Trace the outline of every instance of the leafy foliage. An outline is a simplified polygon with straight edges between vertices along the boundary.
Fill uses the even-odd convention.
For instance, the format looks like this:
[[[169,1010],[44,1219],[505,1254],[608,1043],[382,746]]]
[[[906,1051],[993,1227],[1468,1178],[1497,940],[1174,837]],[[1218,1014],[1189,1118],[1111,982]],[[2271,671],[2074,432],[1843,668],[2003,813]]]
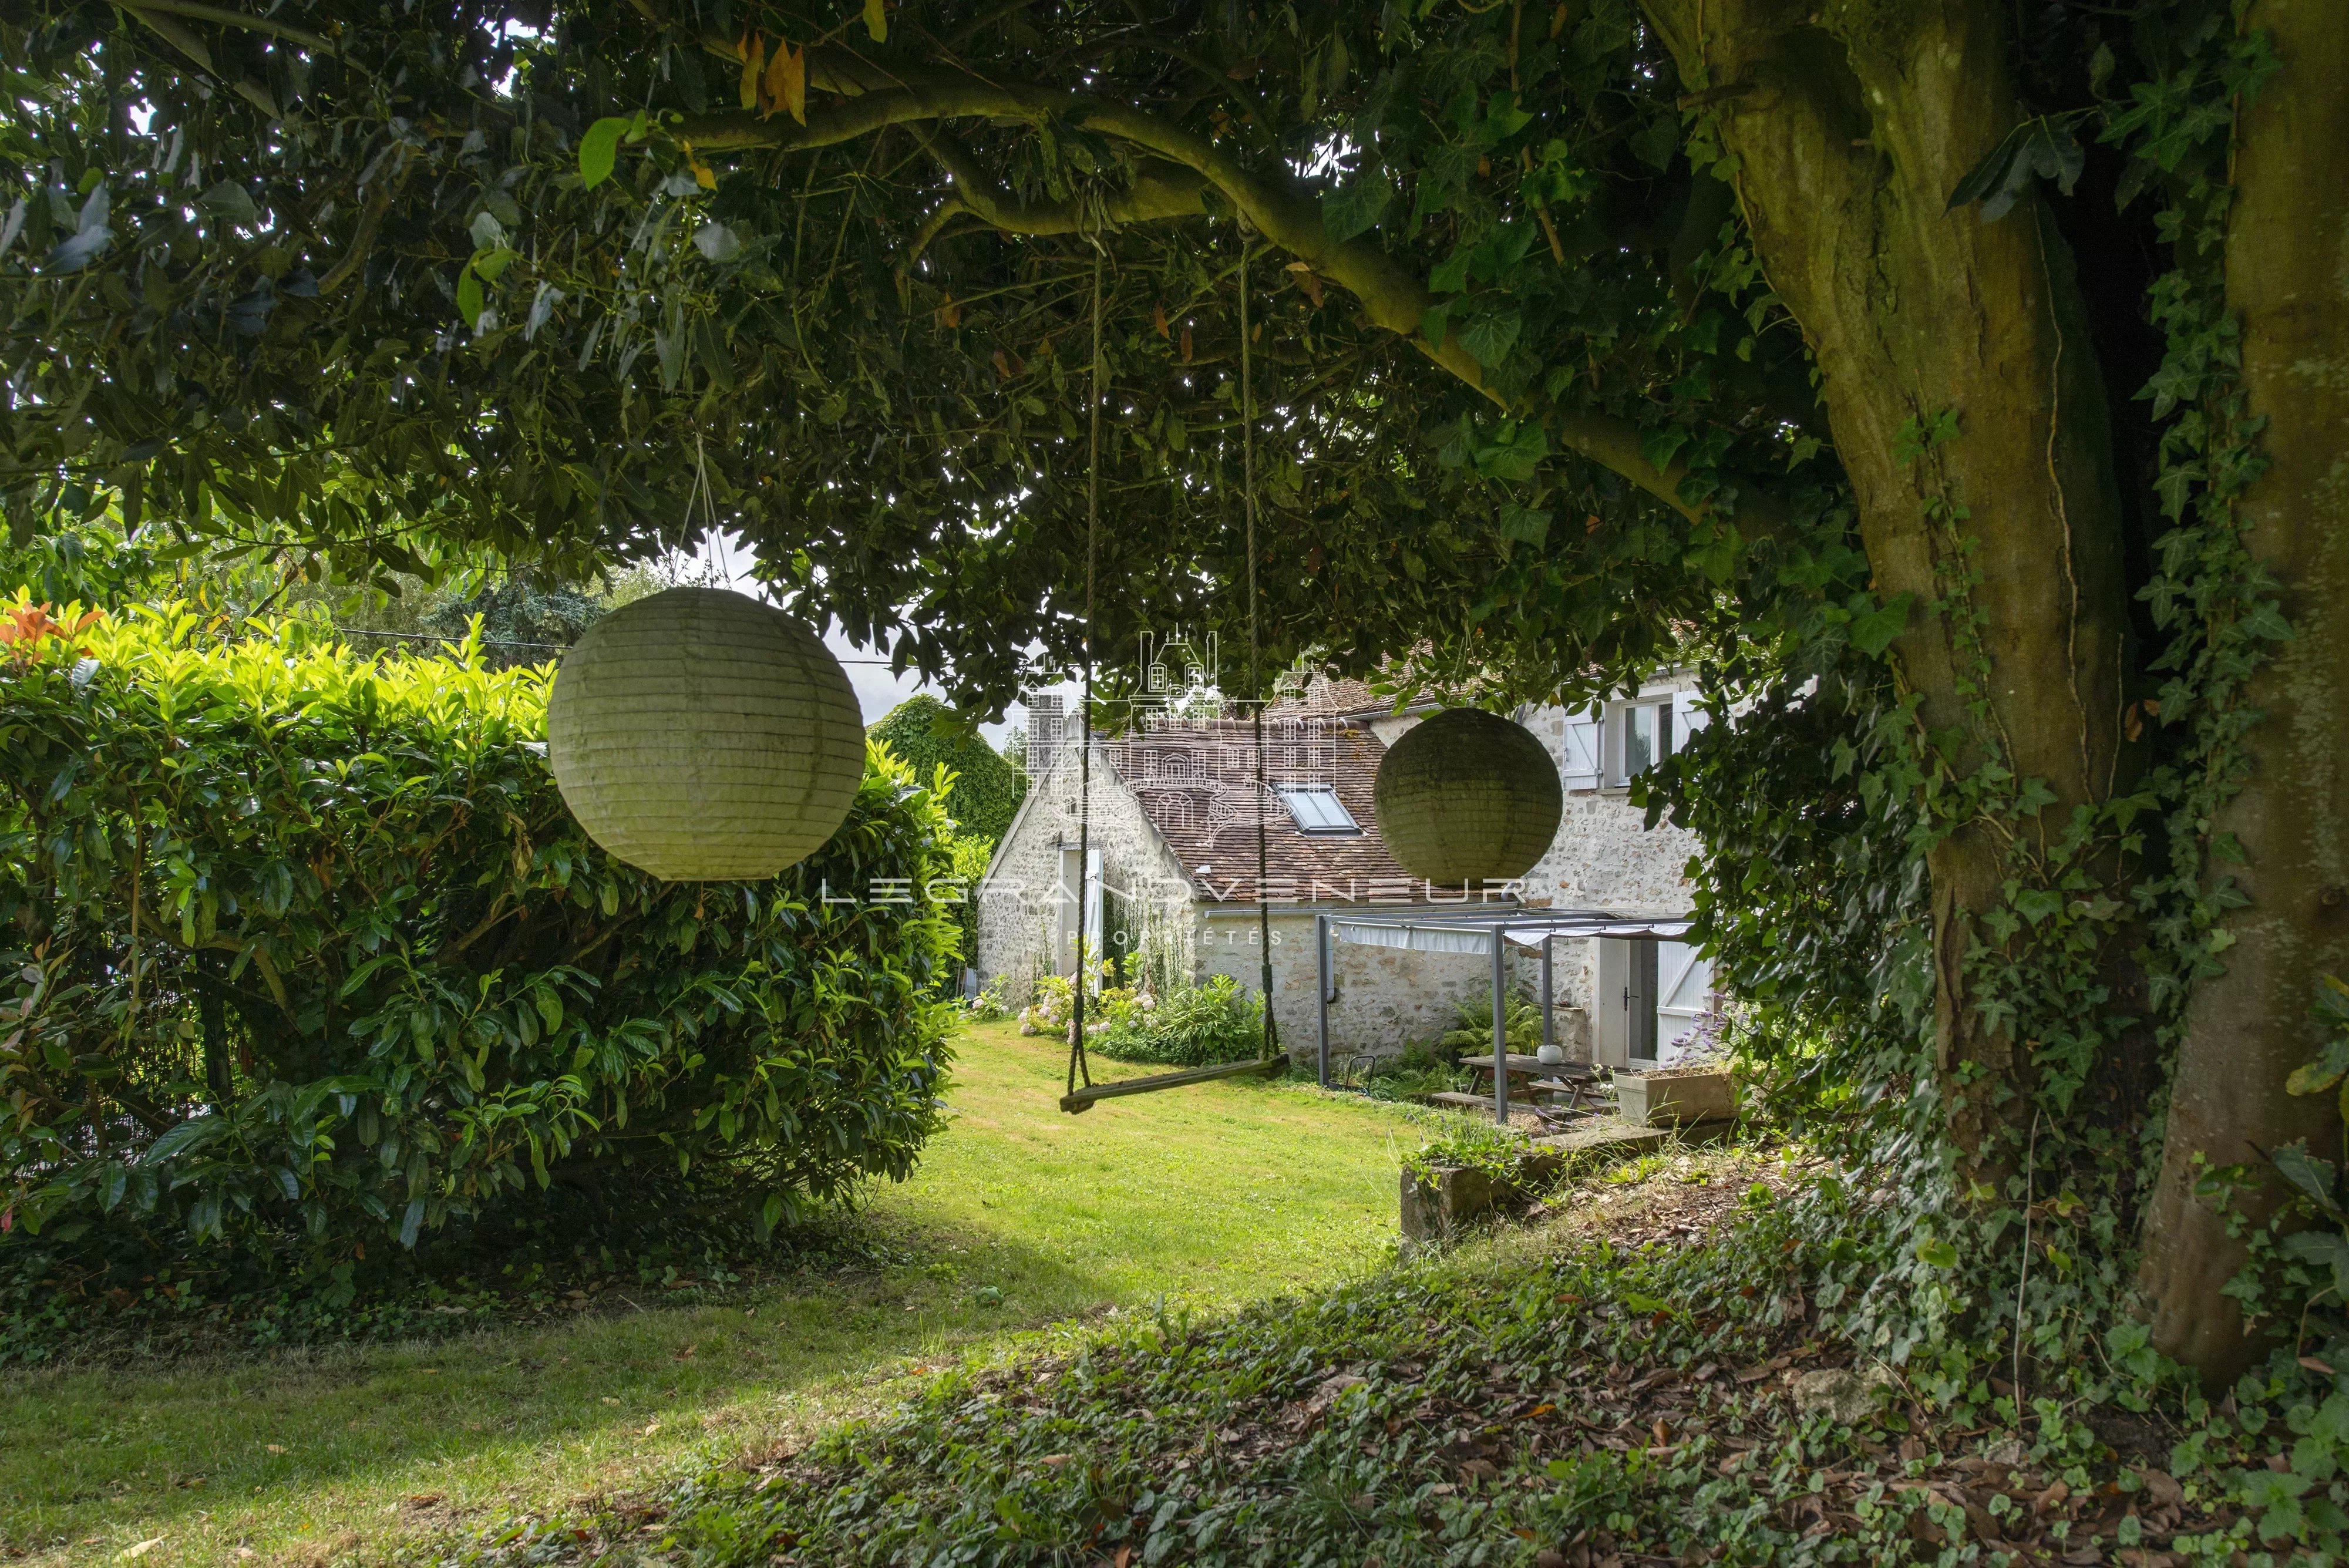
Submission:
[[[1810,1337],[1799,1282],[1816,1252],[1784,1216],[1804,1198],[1764,1162],[1691,1171],[1683,1162],[1642,1196],[1666,1214],[1631,1233],[1428,1262],[1205,1322],[1166,1314],[1095,1329],[1058,1360],[940,1376],[900,1408],[843,1428],[793,1456],[704,1474],[626,1510],[487,1531],[468,1563],[610,1564],[647,1542],[697,1563],[1034,1563],[1123,1555],[1135,1564],[1602,1563],[1610,1558],[1743,1563],[1989,1563],[2012,1554],[2104,1561],[2128,1548],[2269,1568],[2289,1559],[2291,1531],[2265,1532],[2245,1505],[2306,1495],[2322,1511],[2339,1481],[2309,1481],[2265,1461],[2323,1449],[2349,1398],[2282,1409],[2245,1404],[2245,1426],[2210,1418],[2170,1466],[2075,1422],[2053,1423],[2028,1446],[1982,1428],[1982,1386],[1917,1376],[1885,1379],[1870,1357],[1845,1363]],[[1879,1378],[1857,1414],[1799,1408],[1785,1380],[1806,1373]]]
[[[2012,122],[1933,223],[2034,223],[2116,297],[2152,256],[2149,324],[2110,311],[2088,346],[2116,392],[2110,468],[2154,476],[2115,525],[2142,610],[2125,722],[2144,749],[2076,815],[2014,763],[1987,705],[1999,671],[1974,550],[1985,529],[1952,477],[1971,410],[1919,405],[1869,432],[1896,456],[1932,591],[1879,598],[1817,389],[1831,379],[1769,286],[1722,131],[1747,83],[1686,80],[1650,5],[1223,7],[1145,22],[1090,5],[911,7],[859,37],[833,9],[569,3],[543,14],[425,5],[396,15],[342,0],[251,23],[44,0],[4,36],[25,85],[0,152],[16,192],[0,262],[8,380],[0,488],[21,531],[114,507],[190,539],[293,540],[346,572],[392,571],[470,541],[574,569],[736,528],[793,607],[895,649],[978,712],[1009,697],[1032,649],[1062,661],[1182,624],[1218,633],[1235,692],[1248,579],[1260,587],[1268,668],[1318,645],[1351,669],[1406,649],[1411,682],[1576,701],[1671,656],[1704,659],[1709,687],[1760,699],[1655,777],[1656,801],[1706,835],[1703,935],[1760,1011],[1754,1033],[1882,1201],[1828,1287],[1846,1331],[1899,1358],[1968,1324],[2066,1370],[2121,1305],[2186,994],[2220,961],[2235,891],[2210,875],[2213,814],[2243,783],[2241,685],[2285,627],[2234,514],[2261,462],[2239,382],[2222,275],[2235,109],[2275,64],[2226,0],[2014,10]],[[1266,550],[1247,559],[1237,506],[1242,299],[1248,305]],[[1083,528],[1094,257],[1102,258],[1103,539],[1096,559]],[[2012,1046],[2012,1073],[1938,1062],[1930,1033],[1943,1006],[1966,1030]],[[1952,656],[1930,723],[1895,640],[1923,620]],[[1992,877],[1940,909],[1934,858],[1985,843]],[[1962,1180],[1945,1131],[1961,1116],[1985,1127]],[[1928,937],[1959,932],[1938,971]]]
[[[605,603],[574,588],[543,584],[527,574],[512,574],[472,593],[438,606],[421,618],[424,628],[454,641],[465,639],[478,619],[482,658],[493,669],[554,661],[562,648],[573,642],[607,611]]]
[[[1505,1186],[1516,1182],[1526,1149],[1522,1135],[1480,1116],[1437,1112],[1432,1135],[1416,1149],[1403,1157],[1402,1168],[1422,1181],[1432,1180],[1438,1171],[1453,1168],[1477,1170]]]
[[[1454,1027],[1440,1036],[1437,1044],[1440,1052],[1454,1059],[1463,1056],[1490,1056],[1493,1047],[1494,1016],[1490,997],[1480,1002],[1464,1003],[1457,1008]],[[1504,1031],[1508,1051],[1514,1054],[1533,1055],[1541,1044],[1542,1025],[1538,1003],[1531,998],[1513,993],[1504,999]]]
[[[1270,669],[1344,623],[1349,660],[1478,628],[1530,659],[1529,682],[1651,659],[1736,571],[1736,539],[1701,513],[1760,493],[1824,437],[1802,346],[1724,232],[1728,188],[1683,160],[1676,70],[1626,0],[1599,0],[1569,26],[1513,26],[1507,11],[1404,18],[1325,1],[1292,14],[1236,13],[1169,37],[1079,5],[1009,16],[976,1],[902,19],[885,42],[841,36],[831,9],[568,5],[544,16],[443,5],[392,15],[335,0],[249,26],[209,14],[123,27],[105,6],[47,0],[5,37],[30,88],[0,158],[20,202],[0,267],[11,441],[0,483],[19,530],[68,524],[116,496],[128,523],[307,552],[345,575],[404,571],[455,543],[481,543],[579,579],[594,566],[735,528],[788,598],[958,682],[981,710],[1007,696],[1030,644],[1073,657],[1082,576],[1081,437],[1091,226],[1111,255],[1104,349],[1112,391],[1104,499],[1118,522],[1100,559],[1094,646],[1127,647],[1138,628],[1193,624],[1239,655],[1237,371],[1237,204],[1286,253],[1252,257],[1263,498],[1277,545],[1259,566]],[[900,122],[895,83],[1008,94],[946,124]],[[1285,171],[1309,141],[1355,150],[1309,180]],[[1251,183],[1226,191],[1194,171],[1208,151]]]
[[[974,726],[932,696],[918,694],[899,704],[868,730],[868,740],[885,745],[919,777],[926,780],[942,765],[955,775],[946,801],[960,833],[991,846],[1001,839],[1028,789],[1028,779],[984,741]]]
[[[936,799],[877,755],[845,826],[821,854],[767,885],[659,885],[595,850],[566,812],[537,753],[549,668],[492,672],[471,649],[459,659],[359,659],[300,625],[253,625],[233,639],[169,606],[120,622],[14,644],[0,674],[0,910],[9,976],[0,1012],[0,1139],[7,1224],[57,1241],[95,1227],[184,1229],[199,1241],[295,1239],[331,1257],[384,1237],[412,1247],[443,1226],[473,1223],[557,1182],[594,1194],[695,1181],[771,1228],[878,1176],[903,1177],[935,1123],[944,1013],[927,1000],[951,937],[926,887],[945,862],[946,821]],[[815,890],[895,876],[920,890],[916,903],[823,904]]]
[[[1144,992],[1103,992],[1097,1035],[1089,1016],[1087,1050],[1114,1060],[1186,1066],[1247,1060],[1258,1054],[1263,1040],[1262,999],[1242,990],[1233,976],[1216,974],[1200,985],[1172,990],[1162,996]]]

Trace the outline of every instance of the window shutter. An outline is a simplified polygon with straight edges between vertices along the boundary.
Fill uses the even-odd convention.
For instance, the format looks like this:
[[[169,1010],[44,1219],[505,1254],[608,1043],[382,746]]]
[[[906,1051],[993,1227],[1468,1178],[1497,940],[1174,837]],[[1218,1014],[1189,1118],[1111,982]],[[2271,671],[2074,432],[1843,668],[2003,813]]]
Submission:
[[[1599,787],[1601,772],[1601,735],[1600,711],[1594,709],[1581,714],[1568,716],[1565,727],[1561,771],[1563,786],[1569,791],[1590,790]]]

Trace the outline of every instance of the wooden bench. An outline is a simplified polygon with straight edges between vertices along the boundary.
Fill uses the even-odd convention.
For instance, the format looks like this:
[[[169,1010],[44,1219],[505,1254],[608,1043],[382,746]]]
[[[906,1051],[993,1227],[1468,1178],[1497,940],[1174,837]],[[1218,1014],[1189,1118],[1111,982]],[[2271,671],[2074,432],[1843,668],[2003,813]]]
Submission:
[[[1418,1096],[1423,1104],[1441,1108],[1484,1112],[1489,1114],[1494,1106],[1490,1096],[1453,1091],[1436,1091]]]

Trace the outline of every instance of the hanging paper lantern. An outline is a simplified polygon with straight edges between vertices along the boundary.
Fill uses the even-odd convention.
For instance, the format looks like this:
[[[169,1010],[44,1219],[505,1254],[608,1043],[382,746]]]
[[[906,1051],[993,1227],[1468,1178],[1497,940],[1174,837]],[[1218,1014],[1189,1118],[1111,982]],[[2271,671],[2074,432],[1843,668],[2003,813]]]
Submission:
[[[811,628],[773,607],[731,591],[678,587],[631,603],[595,622],[564,655],[550,695],[547,715],[548,757],[564,800],[594,840],[616,857],[667,881],[769,878],[823,846],[844,821],[864,774],[864,742],[859,706],[842,666]]]
[[[1562,816],[1563,793],[1557,763],[1538,740],[1520,725],[1479,709],[1455,709],[1438,713],[1411,729],[1387,751],[1378,768],[1374,787],[1375,817],[1391,855],[1411,876],[1440,885],[1497,882],[1522,876],[1537,864],[1554,840]]]

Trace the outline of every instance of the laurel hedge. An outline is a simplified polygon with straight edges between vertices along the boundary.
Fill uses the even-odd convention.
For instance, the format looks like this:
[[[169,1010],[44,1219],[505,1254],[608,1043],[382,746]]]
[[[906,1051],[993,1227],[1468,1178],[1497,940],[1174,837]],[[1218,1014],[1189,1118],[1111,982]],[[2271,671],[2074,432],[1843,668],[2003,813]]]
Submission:
[[[223,630],[175,606],[71,630],[21,602],[0,618],[0,1230],[58,1241],[130,1230],[202,1245],[257,1241],[345,1257],[386,1240],[411,1248],[563,1184],[639,1197],[680,1185],[741,1207],[762,1231],[844,1198],[865,1179],[905,1177],[937,1121],[947,1013],[932,1000],[953,933],[927,884],[946,876],[950,826],[938,801],[908,770],[875,751],[848,822],[816,857],[766,883],[662,885],[603,854],[565,813],[538,747],[550,670],[491,670],[472,648],[449,658],[361,657],[298,622]]]

